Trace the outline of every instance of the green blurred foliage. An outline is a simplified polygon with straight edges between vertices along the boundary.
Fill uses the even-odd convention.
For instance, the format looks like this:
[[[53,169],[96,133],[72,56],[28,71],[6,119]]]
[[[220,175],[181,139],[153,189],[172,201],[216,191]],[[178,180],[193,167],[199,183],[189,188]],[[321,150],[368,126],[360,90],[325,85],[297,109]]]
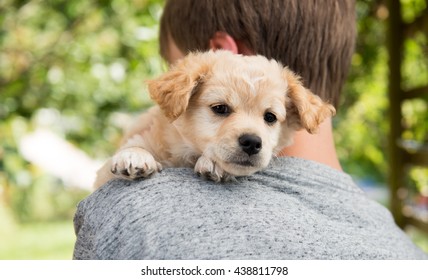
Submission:
[[[120,110],[134,111],[148,104],[147,96],[144,92],[144,80],[161,71],[161,64],[157,54],[156,36],[158,19],[161,9],[160,1],[137,0],[133,1],[86,1],[82,0],[66,1],[3,1],[1,24],[0,83],[1,89],[0,118],[8,120],[18,116],[30,120],[40,107],[53,108],[61,112],[61,132],[70,140],[90,154],[96,156],[104,154],[105,142],[99,140],[109,135],[107,119],[112,112]]]
[[[358,37],[356,48],[348,81],[342,94],[342,103],[339,109],[338,115],[335,119],[335,137],[337,142],[338,154],[344,169],[355,176],[361,178],[368,178],[382,182],[386,180],[387,163],[385,159],[385,149],[387,142],[388,121],[385,117],[388,108],[387,89],[387,51],[385,45],[387,10],[382,1],[357,1]]]
[[[120,125],[113,116],[117,112],[137,112],[151,105],[143,81],[163,71],[163,64],[158,55],[157,35],[158,23],[163,1],[155,0],[131,0],[98,1],[76,0],[26,1],[6,0],[0,3],[0,143],[0,186],[2,202],[14,209],[15,218],[19,221],[46,220],[70,218],[78,201],[88,193],[69,186],[65,187],[60,181],[48,175],[22,157],[18,150],[19,141],[26,134],[41,126],[47,127],[84,151],[93,158],[104,158],[111,154],[120,138]],[[48,112],[50,118],[40,117]]]
[[[159,18],[163,4],[163,0],[68,0],[30,1],[2,0],[0,6],[0,197],[18,222],[47,221],[66,218],[71,219],[76,203],[88,193],[64,184],[21,157],[18,148],[19,140],[26,134],[41,126],[47,127],[84,151],[93,158],[103,159],[112,153],[120,138],[121,130],[117,112],[137,113],[150,105],[144,81],[162,72],[165,68],[158,54],[157,34]],[[385,46],[385,22],[389,14],[383,0],[357,0],[358,30],[358,41],[348,82],[344,90],[341,106],[335,121],[337,146],[341,163],[346,171],[360,178],[368,178],[381,182],[386,181],[388,159],[386,154],[388,129],[387,116],[388,105],[387,92],[387,54]],[[427,37],[423,34],[417,34],[414,39],[405,41],[406,54],[402,70],[406,78],[403,87],[410,88],[427,83]],[[428,119],[426,102],[416,100],[404,104],[403,108],[406,139],[427,140]],[[426,8],[426,0],[403,0],[403,18],[410,22]],[[426,188],[427,169],[412,172],[413,180],[420,189]],[[51,117],[47,119],[42,117],[47,111]]]
[[[335,136],[337,143],[339,157],[344,169],[355,176],[361,178],[367,178],[385,184],[388,170],[388,112],[387,77],[388,73],[386,41],[386,21],[388,17],[388,12],[384,0],[357,0],[358,36],[356,51],[352,61],[351,72],[343,93],[342,103],[335,121]],[[405,41],[402,72],[403,76],[403,89],[410,89],[428,85],[428,70],[427,41],[426,34],[417,33],[414,37]],[[426,100],[417,99],[404,102],[402,110],[403,116],[402,124],[404,125],[403,139],[421,142],[428,142],[428,113]],[[411,22],[427,9],[427,0],[402,0],[402,17],[407,22]],[[410,173],[411,183],[418,186],[419,191],[428,188],[425,180],[421,180],[422,177],[428,178],[428,168],[420,168]]]

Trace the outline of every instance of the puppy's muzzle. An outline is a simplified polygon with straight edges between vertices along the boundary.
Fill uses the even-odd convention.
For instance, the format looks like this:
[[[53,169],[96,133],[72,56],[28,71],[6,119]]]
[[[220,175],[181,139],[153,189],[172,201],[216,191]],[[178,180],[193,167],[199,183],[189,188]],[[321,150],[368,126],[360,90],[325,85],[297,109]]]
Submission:
[[[251,156],[259,153],[262,148],[262,140],[259,136],[250,134],[243,134],[243,135],[239,137],[238,141],[241,148],[248,156]]]

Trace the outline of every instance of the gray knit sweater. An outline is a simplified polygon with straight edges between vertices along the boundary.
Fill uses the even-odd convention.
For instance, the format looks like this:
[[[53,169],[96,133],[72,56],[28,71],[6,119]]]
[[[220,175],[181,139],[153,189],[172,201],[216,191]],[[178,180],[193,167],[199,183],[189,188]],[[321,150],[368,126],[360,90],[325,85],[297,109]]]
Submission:
[[[111,181],[85,199],[79,204],[74,221],[77,238],[74,251],[74,259],[428,259],[427,255],[417,248],[395,224],[388,210],[370,199],[355,185],[350,176],[314,162],[295,158],[276,158],[267,170],[245,178],[239,178],[237,182],[221,184],[206,181],[194,175],[192,169],[178,168],[166,169],[152,178],[133,182],[118,180]]]

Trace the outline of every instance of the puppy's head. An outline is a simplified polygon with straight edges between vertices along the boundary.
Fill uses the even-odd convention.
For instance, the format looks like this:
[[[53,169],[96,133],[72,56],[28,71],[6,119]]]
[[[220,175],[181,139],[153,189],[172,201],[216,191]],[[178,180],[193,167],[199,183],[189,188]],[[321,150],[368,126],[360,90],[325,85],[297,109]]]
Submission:
[[[226,51],[216,51],[218,52],[192,53],[180,61],[162,76],[149,82],[149,90],[152,98],[160,107],[180,133],[194,155],[204,154],[227,172],[236,176],[248,175],[266,167],[273,155],[292,142],[293,131],[304,129],[313,134],[322,122],[336,113],[334,108],[306,89],[295,74],[275,61],[259,56],[239,56]]]

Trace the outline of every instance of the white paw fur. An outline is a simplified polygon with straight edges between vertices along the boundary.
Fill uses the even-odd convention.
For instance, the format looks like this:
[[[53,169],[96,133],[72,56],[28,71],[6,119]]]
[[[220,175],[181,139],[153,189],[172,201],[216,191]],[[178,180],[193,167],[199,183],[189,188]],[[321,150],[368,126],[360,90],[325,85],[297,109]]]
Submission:
[[[111,172],[117,176],[130,180],[143,177],[148,177],[153,174],[161,171],[162,167],[160,163],[156,161],[152,155],[147,151],[139,147],[129,147],[118,151],[112,159],[111,166]]]
[[[194,170],[199,176],[201,176],[213,181],[218,182],[232,181],[234,178],[233,176],[226,172],[221,168],[213,161],[209,158],[203,155],[197,160]]]

